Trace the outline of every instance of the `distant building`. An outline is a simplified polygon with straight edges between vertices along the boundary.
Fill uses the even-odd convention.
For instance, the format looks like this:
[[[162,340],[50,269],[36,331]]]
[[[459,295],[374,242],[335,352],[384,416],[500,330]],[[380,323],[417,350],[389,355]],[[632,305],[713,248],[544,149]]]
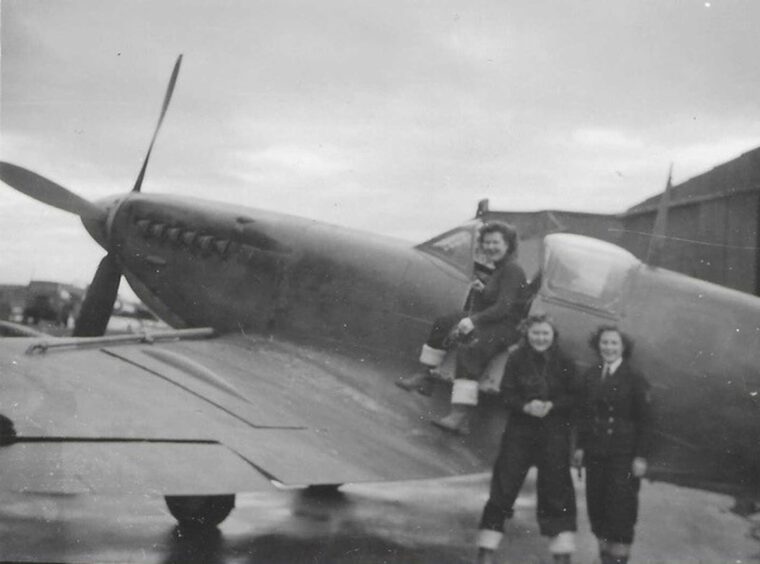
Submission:
[[[20,320],[26,300],[27,285],[0,285],[0,320],[7,320],[16,321]]]
[[[661,262],[663,267],[705,280],[760,296],[760,148],[757,148],[672,188],[668,214],[668,222]],[[624,230],[618,243],[643,260],[646,256],[661,194],[637,204],[620,216]]]
[[[752,294],[760,295],[760,168],[760,147],[674,187],[671,193],[665,242],[660,261],[662,267]],[[622,246],[642,260],[646,260],[661,193],[638,204],[623,213],[614,215],[558,211],[517,212],[485,211],[483,219],[500,220],[513,224],[520,234],[519,260],[530,277],[539,269],[540,242],[546,234],[557,232],[575,233],[597,238]]]

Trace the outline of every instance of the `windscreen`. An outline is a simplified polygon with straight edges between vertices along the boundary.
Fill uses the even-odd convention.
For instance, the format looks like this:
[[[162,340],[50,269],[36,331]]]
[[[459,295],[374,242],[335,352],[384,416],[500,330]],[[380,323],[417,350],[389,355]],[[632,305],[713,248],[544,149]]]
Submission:
[[[639,263],[630,253],[616,246],[585,237],[565,235],[547,237],[546,241],[544,269],[544,287],[549,295],[585,306],[618,314],[622,312],[623,306],[622,300],[624,288],[629,272]]]
[[[480,222],[473,222],[447,232],[419,245],[418,249],[445,261],[469,276],[473,269],[473,262],[476,258],[474,254],[476,249],[476,233]]]

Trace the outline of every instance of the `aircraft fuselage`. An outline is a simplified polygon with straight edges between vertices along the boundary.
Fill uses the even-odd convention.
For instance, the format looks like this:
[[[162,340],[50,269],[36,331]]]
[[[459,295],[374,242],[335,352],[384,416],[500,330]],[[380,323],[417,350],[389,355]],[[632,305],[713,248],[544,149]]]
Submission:
[[[143,301],[167,321],[176,327],[211,326],[221,331],[279,332],[333,341],[401,355],[417,351],[434,317],[463,305],[469,281],[467,274],[403,242],[282,214],[198,200],[157,195],[132,194],[119,205],[110,222],[110,246],[115,251],[131,286]]]
[[[115,208],[109,221],[109,241],[131,286],[146,304],[175,327],[211,326],[222,332],[237,331],[287,335],[339,346],[347,345],[414,360],[434,317],[462,307],[468,287],[469,272],[405,242],[271,212],[170,196],[132,194]],[[708,487],[723,484],[757,487],[760,464],[760,338],[760,306],[754,297],[661,269],[649,268],[619,247],[583,237],[559,234],[547,237],[541,287],[532,310],[548,311],[557,320],[564,348],[585,367],[596,361],[587,343],[588,336],[599,324],[616,323],[636,340],[635,360],[652,384],[658,421],[653,474],[668,480]]]
[[[552,234],[545,241],[544,282],[531,308],[550,313],[557,321],[565,348],[585,367],[598,361],[588,344],[590,333],[601,324],[615,324],[634,338],[635,344],[632,359],[651,383],[656,416],[656,434],[653,475],[676,482],[717,489],[729,484],[757,489],[760,485],[760,301],[756,297],[670,271],[647,266],[619,247],[584,237]]]

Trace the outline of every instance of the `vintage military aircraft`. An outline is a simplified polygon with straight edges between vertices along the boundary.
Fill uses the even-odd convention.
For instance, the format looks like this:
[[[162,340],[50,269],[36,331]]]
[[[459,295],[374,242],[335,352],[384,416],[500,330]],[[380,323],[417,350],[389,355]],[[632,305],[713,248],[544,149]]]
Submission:
[[[94,203],[27,169],[0,162],[0,180],[37,200],[80,216],[88,232],[107,252],[90,287],[72,338],[56,339],[33,335],[0,340],[0,411],[15,425],[16,437],[7,432],[0,454],[4,487],[15,491],[85,493],[105,492],[164,495],[171,513],[183,524],[217,525],[233,509],[235,493],[279,486],[335,486],[343,483],[428,478],[481,471],[490,467],[505,417],[498,401],[484,402],[467,437],[448,435],[427,422],[448,407],[448,388],[441,384],[431,400],[401,391],[392,383],[410,369],[434,317],[463,305],[472,273],[479,217],[418,246],[290,216],[175,196],[142,194],[141,183],[178,74],[181,57],[175,66],[149,149],[132,192]],[[597,324],[616,322],[639,342],[635,357],[654,385],[659,418],[657,450],[652,461],[652,477],[715,487],[757,488],[760,465],[760,351],[760,299],[645,265],[618,247],[585,237],[557,234],[546,237],[540,286],[530,308],[554,314],[567,349],[585,365],[593,361],[584,339]],[[122,274],[143,302],[175,329],[146,335],[103,336]]]

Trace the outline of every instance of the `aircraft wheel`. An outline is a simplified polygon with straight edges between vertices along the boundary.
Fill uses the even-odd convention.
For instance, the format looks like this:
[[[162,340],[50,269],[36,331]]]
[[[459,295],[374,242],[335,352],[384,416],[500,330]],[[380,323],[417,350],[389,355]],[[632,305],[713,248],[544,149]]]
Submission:
[[[344,495],[339,488],[344,484],[320,484],[318,485],[311,485],[306,487],[303,491],[304,496],[312,498],[331,499],[340,498]]]
[[[317,494],[332,494],[338,491],[338,489],[344,484],[319,484],[317,485],[310,485],[306,487],[307,491]]]
[[[228,495],[192,496],[165,496],[166,505],[181,527],[210,528],[218,525],[226,518],[235,506],[235,494]]]

